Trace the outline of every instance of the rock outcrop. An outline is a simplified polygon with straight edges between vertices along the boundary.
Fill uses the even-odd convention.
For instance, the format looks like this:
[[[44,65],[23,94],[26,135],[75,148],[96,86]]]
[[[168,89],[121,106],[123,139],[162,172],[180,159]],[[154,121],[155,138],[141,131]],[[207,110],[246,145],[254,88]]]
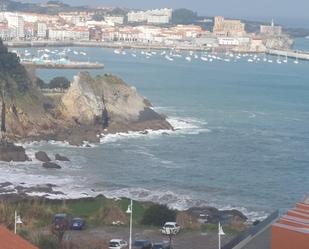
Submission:
[[[43,167],[47,169],[61,169],[61,165],[60,167],[58,164],[51,162],[44,162],[42,166]]]
[[[62,98],[61,114],[68,120],[72,120],[80,125],[101,125],[111,132],[134,130],[159,129],[172,129],[171,125],[166,121],[164,117],[158,114],[152,110],[149,101],[139,95],[134,87],[130,87],[117,77],[110,75],[99,76],[92,78],[87,72],[83,72],[75,77],[68,91]]]
[[[55,156],[55,160],[58,161],[70,161],[70,159],[66,157],[59,154],[56,154]]]
[[[51,160],[46,153],[47,152],[40,151],[36,153],[35,154],[35,158],[40,161],[45,162],[50,162]]]
[[[236,224],[243,223],[248,219],[244,214],[239,211],[234,209],[232,210],[219,210],[213,207],[202,207],[200,208],[192,208],[187,211],[189,214],[196,218],[200,220],[204,220],[205,223],[212,223],[216,224],[220,222],[223,224]]]
[[[7,142],[5,141],[1,141],[0,139],[0,161],[4,161],[9,162],[13,161],[16,162],[21,162],[28,161],[29,159],[25,152],[25,149],[21,146],[17,146],[12,143]]]
[[[110,133],[134,131],[144,131],[148,129],[158,130],[159,129],[172,129],[171,125],[167,122],[164,116],[160,115],[151,109],[151,105],[149,101],[138,94],[135,88],[129,86],[120,79],[111,75],[98,76],[93,78],[86,72],[81,72],[74,79],[70,87],[66,93],[55,96],[53,95],[43,94],[33,81],[33,75],[30,77],[26,70],[20,63],[16,54],[11,53],[0,43],[0,91],[5,93],[0,96],[1,124],[1,128],[6,138],[12,141],[27,140],[48,140],[67,141],[72,144],[76,145],[80,145],[87,141],[92,143],[99,142],[99,135],[103,133]]]

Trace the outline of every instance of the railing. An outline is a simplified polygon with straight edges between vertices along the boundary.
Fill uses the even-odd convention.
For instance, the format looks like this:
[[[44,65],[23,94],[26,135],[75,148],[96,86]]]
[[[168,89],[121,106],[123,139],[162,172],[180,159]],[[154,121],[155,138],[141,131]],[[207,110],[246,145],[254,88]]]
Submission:
[[[264,220],[259,223],[256,225],[245,231],[223,246],[221,249],[232,249],[236,246],[241,242],[249,237],[252,237],[261,231],[271,223],[278,218],[279,214],[279,210],[278,210],[274,212]]]

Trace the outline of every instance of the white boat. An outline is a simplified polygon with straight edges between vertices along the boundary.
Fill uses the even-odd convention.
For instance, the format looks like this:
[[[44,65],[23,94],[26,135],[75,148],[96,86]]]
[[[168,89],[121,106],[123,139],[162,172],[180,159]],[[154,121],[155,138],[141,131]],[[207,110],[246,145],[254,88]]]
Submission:
[[[199,56],[195,54],[194,57],[195,59],[199,59]]]
[[[230,59],[229,58],[225,58],[224,61],[226,62],[230,62]]]
[[[166,54],[166,51],[164,51],[162,52],[161,53],[162,56]]]
[[[213,62],[213,58],[211,58],[210,57],[209,62]]]
[[[80,52],[81,55],[85,56],[88,55],[84,52]]]
[[[137,55],[133,53],[132,54],[131,53],[132,57],[137,57]]]
[[[173,57],[180,58],[183,56],[179,54],[173,54]]]
[[[187,56],[185,59],[190,62],[192,60],[191,57]]]
[[[174,61],[174,59],[167,55],[165,55],[165,58],[170,61]]]
[[[200,56],[202,57],[200,57],[202,61],[208,61],[208,58],[206,57]]]
[[[251,63],[253,62],[253,59],[248,59],[248,62]]]
[[[118,49],[115,49],[114,52],[116,54],[120,54],[122,52]]]
[[[294,62],[294,64],[299,64],[299,62],[297,58]]]
[[[269,63],[273,63],[273,60],[269,59],[268,62]]]
[[[124,51],[122,51],[122,55],[126,55],[126,52]]]
[[[279,59],[276,60],[277,64],[282,64],[282,61]]]

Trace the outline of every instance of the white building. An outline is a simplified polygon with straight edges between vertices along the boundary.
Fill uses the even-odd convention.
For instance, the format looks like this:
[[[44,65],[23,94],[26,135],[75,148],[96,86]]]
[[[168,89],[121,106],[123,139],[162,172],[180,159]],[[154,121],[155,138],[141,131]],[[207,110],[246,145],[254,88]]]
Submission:
[[[135,22],[140,22],[138,23],[144,22],[156,24],[165,24],[169,23],[172,17],[172,9],[154,9],[156,10],[152,10],[133,12],[129,12],[128,15],[128,22],[134,23]]]
[[[124,17],[122,16],[105,16],[104,19],[108,24],[112,26],[117,25],[122,25],[124,22]]]
[[[77,28],[68,29],[52,28],[49,29],[49,36],[48,36],[50,40],[57,40],[61,41],[65,40],[84,41],[89,41],[89,31],[90,30],[79,27],[75,27]]]
[[[147,17],[147,23],[152,24],[166,24],[170,22],[170,20],[169,16],[165,15],[151,15]]]
[[[218,37],[218,41],[219,45],[228,46],[239,46],[240,43],[238,39],[237,38],[223,37]]]
[[[13,39],[15,36],[16,38],[16,32],[12,29],[10,28],[6,25],[2,23],[0,23],[0,38],[3,40],[7,41]]]
[[[5,13],[5,17],[8,23],[8,27],[14,29],[16,33],[16,38],[23,39],[25,35],[24,26],[24,21],[23,17],[22,17],[16,13],[12,13],[9,12]]]
[[[38,23],[37,24],[37,37],[39,38],[43,38],[43,39],[47,38],[47,32],[48,28],[46,23],[40,22]]]

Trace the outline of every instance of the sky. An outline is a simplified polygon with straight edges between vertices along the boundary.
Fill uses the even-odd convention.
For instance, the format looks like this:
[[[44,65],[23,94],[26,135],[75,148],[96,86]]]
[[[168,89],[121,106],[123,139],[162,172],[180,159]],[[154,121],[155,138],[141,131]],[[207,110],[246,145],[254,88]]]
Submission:
[[[208,15],[210,16],[221,15],[229,17],[235,17],[246,18],[254,20],[269,20],[273,18],[284,24],[290,24],[290,26],[300,25],[309,28],[309,0],[219,0],[221,1],[213,0],[64,0],[62,1],[74,5],[112,6],[114,6],[142,9],[167,7],[174,8],[180,8],[184,7],[196,11],[201,15]],[[25,2],[44,2],[44,0],[22,0]]]

